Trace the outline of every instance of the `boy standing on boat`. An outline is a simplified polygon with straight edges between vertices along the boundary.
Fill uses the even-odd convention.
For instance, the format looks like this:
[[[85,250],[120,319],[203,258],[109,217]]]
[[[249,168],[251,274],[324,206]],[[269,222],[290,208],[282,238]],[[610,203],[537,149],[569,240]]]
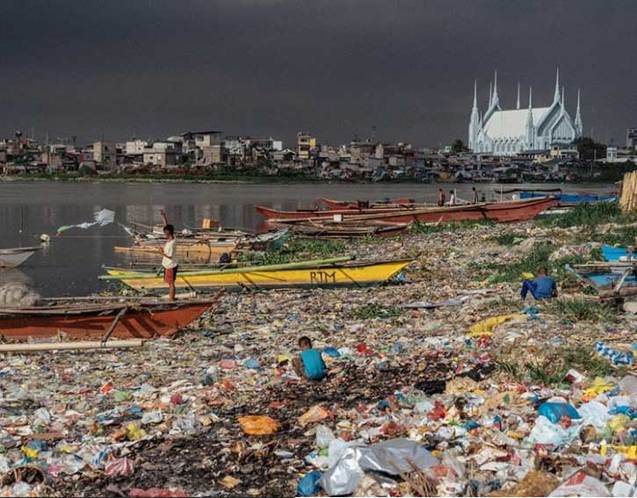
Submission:
[[[160,212],[164,225],[163,231],[166,241],[163,248],[159,247],[159,251],[162,255],[162,266],[164,270],[164,282],[168,285],[169,293],[169,301],[175,301],[175,284],[178,268],[178,262],[176,258],[176,241],[174,235],[174,229],[173,225],[169,224],[165,211],[162,209]]]
[[[445,194],[443,189],[439,187],[438,192],[438,201],[437,203],[439,207],[443,207],[445,203]]]

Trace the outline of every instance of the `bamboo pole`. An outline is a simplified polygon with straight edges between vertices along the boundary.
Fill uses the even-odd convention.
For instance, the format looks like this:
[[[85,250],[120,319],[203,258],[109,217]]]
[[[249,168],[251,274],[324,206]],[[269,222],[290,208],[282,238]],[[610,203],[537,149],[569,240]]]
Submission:
[[[305,269],[320,266],[341,263],[353,260],[354,256],[344,256],[319,260],[312,260],[308,261],[274,265],[266,265],[249,267],[235,268],[224,270],[205,270],[179,273],[177,277],[184,277],[202,275],[216,275],[272,271],[292,269]],[[102,275],[98,277],[101,280],[131,280],[154,279],[158,276],[154,274],[130,272],[122,275]]]
[[[117,340],[105,342],[97,341],[84,341],[70,342],[48,343],[0,344],[0,353],[17,352],[15,353],[26,352],[40,352],[60,350],[84,350],[97,349],[106,350],[116,348],[124,348],[141,347],[144,342],[142,339],[133,339],[129,340]]]

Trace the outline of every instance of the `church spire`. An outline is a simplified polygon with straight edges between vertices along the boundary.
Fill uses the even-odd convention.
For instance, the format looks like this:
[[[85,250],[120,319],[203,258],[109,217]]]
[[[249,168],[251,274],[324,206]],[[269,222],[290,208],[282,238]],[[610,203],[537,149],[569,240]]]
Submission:
[[[556,70],[556,78],[554,96],[554,103],[556,103],[560,101],[560,95],[559,74],[559,66]]]
[[[575,124],[576,132],[578,136],[582,136],[583,132],[583,126],[580,109],[580,91],[578,88],[577,100],[577,104],[575,120]]]
[[[520,83],[518,80],[517,91],[517,98],[516,109],[520,110]]]
[[[491,105],[494,107],[499,107],[499,99],[497,89],[497,70],[495,70],[494,77],[493,93]]]
[[[527,149],[534,149],[535,135],[535,130],[532,109],[532,87],[529,87],[529,104],[527,118],[526,127],[526,131]]]
[[[562,86],[561,93],[561,97],[560,102],[562,106],[563,109],[565,109],[566,102],[565,101],[565,88],[566,87]]]
[[[477,137],[480,129],[481,128],[480,119],[477,102],[477,80],[474,80],[474,88],[473,103],[471,112],[469,125],[468,132],[468,140],[469,148],[473,150],[475,149]]]

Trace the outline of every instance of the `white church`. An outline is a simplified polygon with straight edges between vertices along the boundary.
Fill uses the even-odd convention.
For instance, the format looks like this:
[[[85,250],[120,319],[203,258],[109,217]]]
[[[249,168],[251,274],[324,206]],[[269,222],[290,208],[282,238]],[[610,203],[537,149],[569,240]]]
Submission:
[[[578,91],[575,119],[572,119],[566,108],[564,88],[560,88],[558,69],[556,77],[555,90],[552,103],[547,107],[532,107],[532,89],[529,89],[529,97],[528,108],[524,109],[520,107],[520,87],[518,83],[517,101],[515,109],[502,109],[499,102],[496,71],[493,85],[490,84],[488,107],[483,116],[478,108],[477,95],[477,83],[474,84],[474,96],[468,131],[468,147],[473,152],[505,156],[527,151],[548,149],[553,145],[567,145],[577,138],[582,136],[583,128],[580,110],[580,95]]]

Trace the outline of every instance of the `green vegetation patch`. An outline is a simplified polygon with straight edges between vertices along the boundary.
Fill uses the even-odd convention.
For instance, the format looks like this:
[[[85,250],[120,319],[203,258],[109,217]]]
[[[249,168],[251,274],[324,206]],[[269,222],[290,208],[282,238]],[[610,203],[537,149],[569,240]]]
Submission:
[[[368,319],[386,319],[395,318],[401,315],[402,311],[400,308],[391,306],[388,307],[376,304],[369,304],[357,309],[353,312],[353,316],[357,319],[363,320]]]
[[[556,316],[565,321],[572,322],[584,321],[593,322],[612,322],[616,317],[616,313],[609,305],[583,298],[557,298],[545,302],[542,306],[545,311]]]

